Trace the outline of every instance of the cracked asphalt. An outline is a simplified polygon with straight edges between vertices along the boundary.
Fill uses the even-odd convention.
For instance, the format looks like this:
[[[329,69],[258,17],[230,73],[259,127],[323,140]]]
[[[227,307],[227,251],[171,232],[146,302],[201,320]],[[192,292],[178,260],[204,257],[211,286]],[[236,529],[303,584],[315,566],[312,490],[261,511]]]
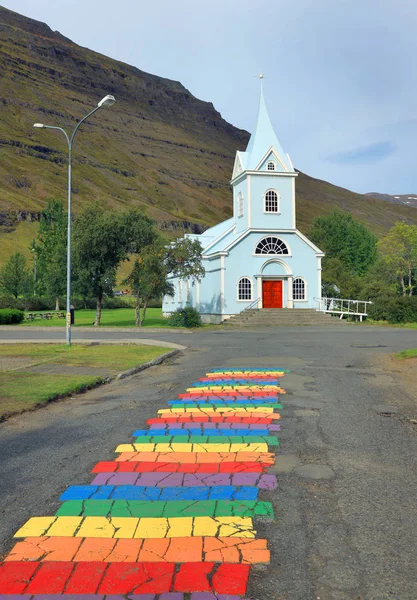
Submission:
[[[249,598],[262,600],[416,600],[415,559],[417,551],[415,524],[417,434],[414,427],[394,414],[391,418],[381,415],[381,405],[400,404],[399,413],[415,403],[415,398],[393,378],[393,374],[376,367],[374,358],[417,346],[417,338],[414,330],[347,326],[322,329],[306,327],[259,330],[208,330],[195,333],[143,331],[140,336],[183,344],[189,348],[162,365],[43,409],[14,418],[0,425],[0,553],[8,552],[13,534],[29,517],[55,513],[59,506],[58,498],[68,485],[91,483],[90,469],[100,460],[113,460],[116,445],[126,442],[134,428],[141,428],[148,418],[210,369],[226,367],[281,367],[292,371],[281,380],[287,393],[282,399],[280,446],[276,463],[269,471],[278,475],[278,489],[261,491],[260,499],[273,502],[276,519],[274,523],[255,518],[258,537],[267,537],[272,554],[271,565],[252,568]],[[139,333],[98,331],[94,339],[137,339]],[[2,338],[37,338],[41,333],[20,328],[15,331],[2,331]],[[41,336],[59,340],[63,332],[44,331]],[[92,333],[74,329],[74,337],[91,339]]]

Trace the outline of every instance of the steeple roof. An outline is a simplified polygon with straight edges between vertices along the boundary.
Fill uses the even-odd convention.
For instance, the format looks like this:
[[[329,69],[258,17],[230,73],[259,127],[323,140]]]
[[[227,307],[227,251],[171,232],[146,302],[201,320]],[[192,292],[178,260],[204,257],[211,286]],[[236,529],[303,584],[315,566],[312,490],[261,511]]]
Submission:
[[[294,172],[294,170],[288,157],[284,152],[279,142],[272,125],[266,108],[263,91],[262,78],[261,79],[261,88],[258,117],[256,127],[250,138],[246,151],[238,153],[241,159],[245,170],[255,170],[271,148],[273,149],[277,157],[282,164],[280,164],[278,170]]]

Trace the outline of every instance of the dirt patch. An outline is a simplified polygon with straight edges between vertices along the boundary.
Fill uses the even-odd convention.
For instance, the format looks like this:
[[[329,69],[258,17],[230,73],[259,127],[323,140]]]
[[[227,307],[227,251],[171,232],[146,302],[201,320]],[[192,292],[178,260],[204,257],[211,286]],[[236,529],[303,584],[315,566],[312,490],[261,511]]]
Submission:
[[[391,416],[394,418],[404,420],[417,429],[417,358],[399,359],[394,355],[384,355],[375,357],[374,365],[381,369],[394,380],[398,393],[392,394],[391,404],[398,406],[399,412]]]
[[[35,363],[36,361],[31,360],[28,356],[17,356],[13,357],[7,356],[9,357],[0,357],[0,371],[9,371],[29,366]]]

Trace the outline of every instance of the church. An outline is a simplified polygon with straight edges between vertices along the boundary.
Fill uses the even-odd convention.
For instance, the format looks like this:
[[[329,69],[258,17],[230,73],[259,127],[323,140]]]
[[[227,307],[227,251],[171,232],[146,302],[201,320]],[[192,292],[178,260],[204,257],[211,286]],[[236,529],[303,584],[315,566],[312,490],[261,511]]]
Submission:
[[[303,309],[316,307],[316,299],[321,298],[321,259],[325,254],[296,228],[295,184],[297,175],[288,154],[284,153],[274,131],[266,108],[261,80],[261,93],[257,123],[245,152],[237,151],[231,181],[233,192],[233,217],[209,229],[200,235],[185,234],[187,237],[199,240],[203,248],[204,277],[199,283],[189,280],[171,279],[176,289],[173,297],[165,296],[163,300],[163,314],[167,316],[178,308],[193,306],[199,312],[204,323],[219,323],[241,312],[246,308]]]

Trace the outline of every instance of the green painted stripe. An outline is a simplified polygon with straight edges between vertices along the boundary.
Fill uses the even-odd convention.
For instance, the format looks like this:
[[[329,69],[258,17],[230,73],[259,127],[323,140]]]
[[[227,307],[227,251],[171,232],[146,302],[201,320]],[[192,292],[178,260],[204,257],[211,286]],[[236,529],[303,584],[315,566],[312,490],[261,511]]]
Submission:
[[[261,501],[225,501],[205,500],[197,502],[193,501],[170,501],[166,502],[158,501],[90,500],[71,500],[63,503],[56,513],[56,516],[85,516],[132,517],[140,518],[145,517],[187,517],[206,516],[228,516],[251,517],[259,516],[274,518],[272,503]]]
[[[186,443],[197,444],[208,443],[217,444],[240,443],[244,444],[255,443],[265,443],[271,446],[279,446],[279,439],[275,436],[213,436],[195,435],[172,436],[142,436],[134,439],[134,443],[140,444],[175,443]]]

